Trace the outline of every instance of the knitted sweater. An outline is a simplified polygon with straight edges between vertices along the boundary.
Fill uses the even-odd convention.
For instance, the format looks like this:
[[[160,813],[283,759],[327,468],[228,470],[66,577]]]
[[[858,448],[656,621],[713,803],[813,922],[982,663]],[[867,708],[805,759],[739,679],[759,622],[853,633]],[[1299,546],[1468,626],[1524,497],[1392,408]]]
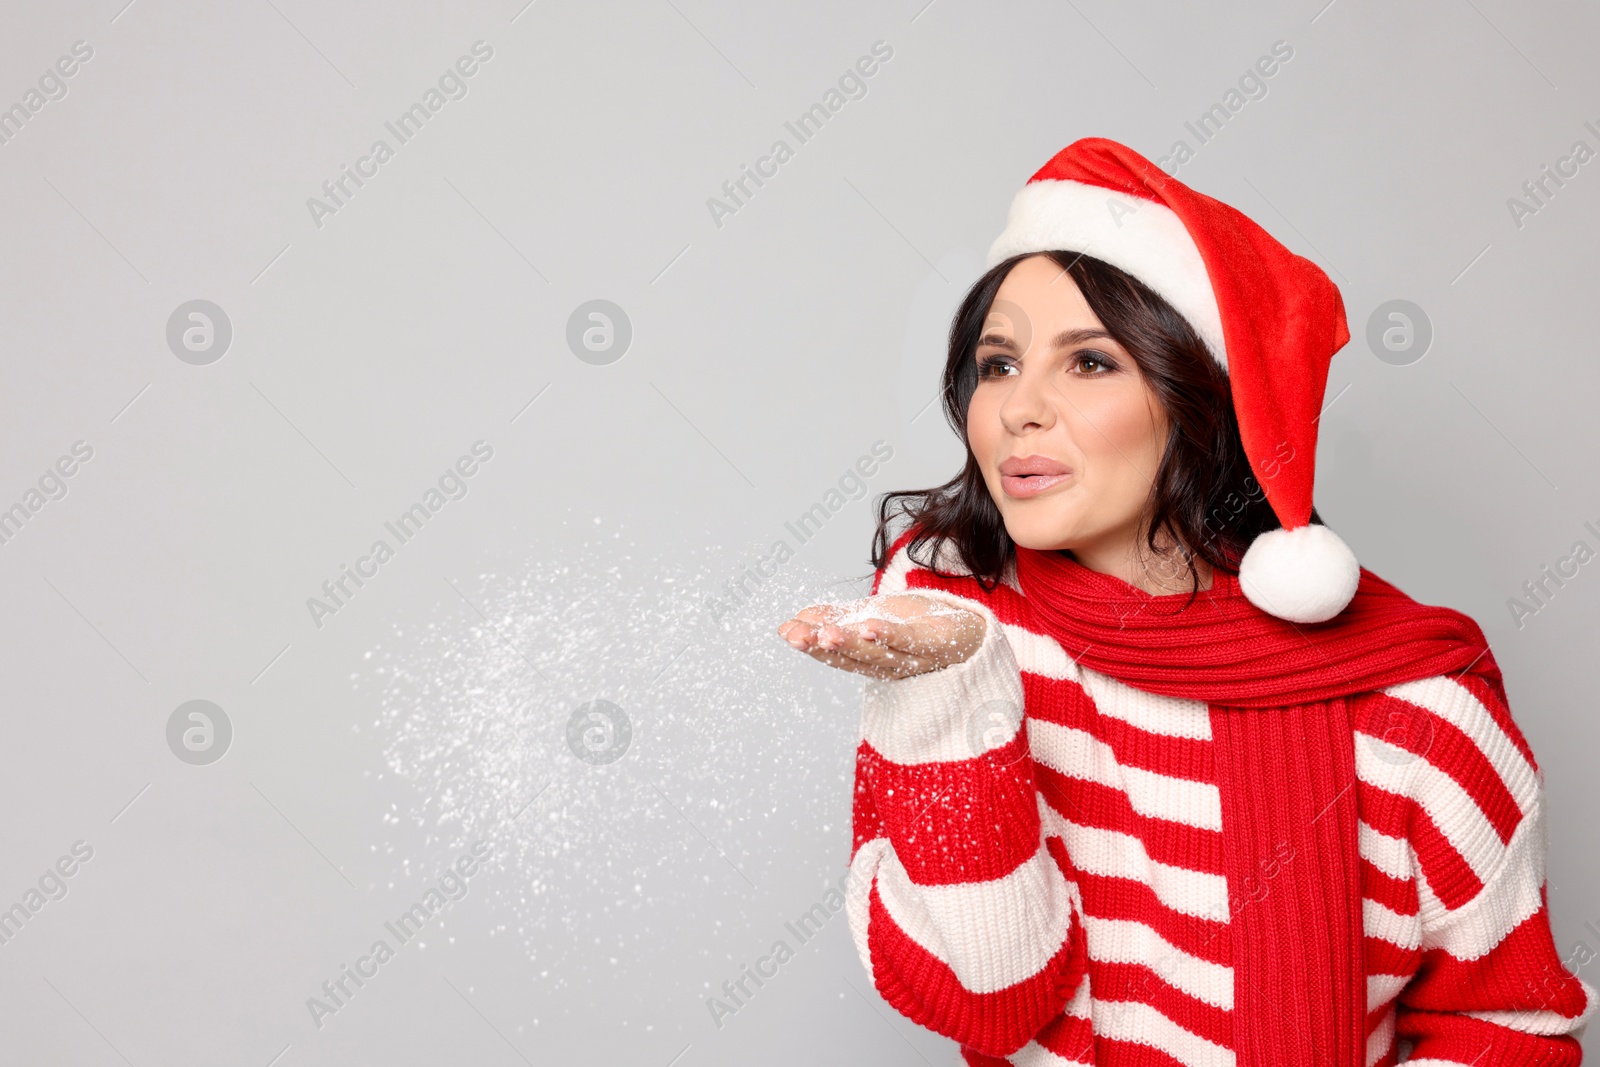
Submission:
[[[1269,891],[1283,864],[1316,862],[1285,848],[1261,858],[1258,881],[1229,903],[1207,705],[1139,691],[1075,663],[1053,638],[1025,629],[1014,571],[998,589],[985,592],[972,578],[942,578],[908,560],[904,535],[874,582],[873,593],[919,592],[976,611],[987,622],[983,643],[967,661],[917,677],[866,682],[856,772],[848,917],[856,949],[881,996],[908,1019],[958,1041],[965,1063],[979,1067],[1066,1065],[1231,1067],[1234,1002],[1264,991],[1235,989],[1228,932],[1230,917]],[[1367,1066],[1415,1065],[1577,1065],[1583,1056],[1577,1040],[1597,1002],[1594,988],[1570,975],[1555,950],[1547,912],[1541,771],[1504,703],[1470,674],[1429,678],[1358,696],[1353,701],[1366,974]],[[1008,706],[1025,709],[1020,723],[992,710]],[[947,551],[939,569],[961,572]]]

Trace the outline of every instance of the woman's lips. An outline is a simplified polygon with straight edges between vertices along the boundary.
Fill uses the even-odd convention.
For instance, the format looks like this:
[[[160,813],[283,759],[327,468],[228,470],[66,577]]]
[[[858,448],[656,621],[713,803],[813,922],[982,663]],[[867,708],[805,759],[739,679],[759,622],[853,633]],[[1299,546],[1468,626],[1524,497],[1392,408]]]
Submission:
[[[1002,487],[1007,495],[1014,498],[1027,498],[1036,496],[1072,477],[1070,473],[1063,474],[1037,475],[1001,475]]]
[[[1073,474],[1072,470],[1062,462],[1045,456],[1035,454],[1022,457],[1014,456],[1006,458],[997,466],[1003,489],[1007,495],[1013,498],[1026,498],[1036,496],[1063,482]]]

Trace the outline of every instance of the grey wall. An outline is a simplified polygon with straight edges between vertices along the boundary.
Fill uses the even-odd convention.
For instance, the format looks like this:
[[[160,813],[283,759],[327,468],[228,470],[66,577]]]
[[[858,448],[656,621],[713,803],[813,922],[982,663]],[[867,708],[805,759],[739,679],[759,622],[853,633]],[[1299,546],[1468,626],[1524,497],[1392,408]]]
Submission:
[[[1517,620],[1506,601],[1600,526],[1593,282],[1600,162],[1586,164],[1534,213],[1507,204],[1579,140],[1600,150],[1596,11],[1580,3],[1006,4],[533,3],[112,0],[8,6],[0,41],[0,106],[18,103],[77,41],[93,50],[0,148],[0,504],[28,515],[0,548],[5,740],[0,759],[0,906],[55,892],[0,949],[0,1028],[5,1063],[146,1064],[677,1063],[949,1063],[953,1046],[889,1012],[862,973],[840,914],[803,944],[788,928],[845,872],[857,685],[789,652],[771,630],[795,606],[862,588],[872,493],[943,481],[960,455],[931,400],[947,321],[1021,182],[1073,138],[1110,135],[1156,158],[1182,138],[1196,151],[1178,177],[1241,208],[1341,284],[1355,340],[1334,362],[1320,455],[1319,508],[1371,568],[1420,599],[1470,611],[1487,630],[1550,794],[1550,902],[1561,949],[1600,948],[1600,869],[1592,844],[1600,563],[1586,564],[1536,612]],[[1208,144],[1185,129],[1280,40],[1294,53]],[[784,129],[881,40],[893,54],[805,145]],[[1366,339],[1369,318],[1397,298],[1423,309],[1432,344],[1380,360]],[[493,51],[404,145],[386,128],[480,40]],[[568,344],[569,318],[593,299],[622,308],[632,340],[596,356]],[[738,1013],[715,1021],[705,999],[783,940],[794,954]],[[782,138],[794,153],[734,214],[715,220],[706,200]],[[315,1018],[306,1001],[383,939],[394,951],[336,1012]],[[394,153],[331,214],[306,205],[382,138]],[[464,893],[404,944],[385,927],[442,883]],[[181,344],[192,300],[221,308],[232,340]],[[432,515],[404,544],[384,526],[418,502]],[[372,575],[334,603],[319,591],[348,564]],[[804,544],[784,525],[820,503],[828,521]],[[445,874],[477,841],[488,859],[463,884]],[[209,743],[184,704],[212,705]],[[380,538],[393,556],[360,565]]]

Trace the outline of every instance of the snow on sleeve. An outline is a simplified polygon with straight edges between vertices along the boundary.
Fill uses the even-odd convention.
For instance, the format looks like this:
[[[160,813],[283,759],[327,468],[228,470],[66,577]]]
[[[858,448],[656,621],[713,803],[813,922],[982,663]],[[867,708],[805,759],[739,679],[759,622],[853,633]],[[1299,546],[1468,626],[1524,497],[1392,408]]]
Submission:
[[[1059,839],[1044,840],[1023,715],[1022,680],[1002,627],[987,605],[940,591],[917,588],[916,592],[976,612],[985,620],[981,647],[967,661],[908,679],[867,681],[856,770],[855,840],[848,903],[849,924],[860,957],[884,1000],[910,1019],[987,1055],[1004,1056],[1022,1047],[1063,1010],[1078,987],[1087,961],[1076,875]]]

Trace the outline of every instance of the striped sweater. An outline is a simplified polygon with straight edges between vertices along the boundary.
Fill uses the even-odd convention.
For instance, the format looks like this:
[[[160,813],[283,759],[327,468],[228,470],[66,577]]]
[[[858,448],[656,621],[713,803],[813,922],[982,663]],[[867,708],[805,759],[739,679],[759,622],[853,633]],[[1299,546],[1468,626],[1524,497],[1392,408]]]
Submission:
[[[857,757],[848,917],[855,946],[879,993],[902,1015],[960,1043],[964,1063],[978,1067],[1096,1064],[1123,1067],[1231,1067],[1234,1002],[1253,993],[1235,988],[1228,931],[1231,916],[1268,892],[1284,864],[1316,862],[1285,847],[1261,858],[1258,877],[1230,902],[1223,864],[1221,807],[1212,764],[1209,714],[1205,703],[1148,694],[1077,664],[1052,637],[1028,631],[1014,575],[989,592],[969,577],[941,578],[907,558],[904,535],[874,581],[873,594],[919,592],[977,612],[987,623],[981,648],[963,663],[916,677],[866,682]],[[1367,998],[1367,1065],[1575,1065],[1582,1061],[1577,1039],[1596,1003],[1595,990],[1569,973],[1555,950],[1547,913],[1542,774],[1505,704],[1470,673],[1396,685],[1353,700]],[[948,552],[939,569],[961,571]]]

